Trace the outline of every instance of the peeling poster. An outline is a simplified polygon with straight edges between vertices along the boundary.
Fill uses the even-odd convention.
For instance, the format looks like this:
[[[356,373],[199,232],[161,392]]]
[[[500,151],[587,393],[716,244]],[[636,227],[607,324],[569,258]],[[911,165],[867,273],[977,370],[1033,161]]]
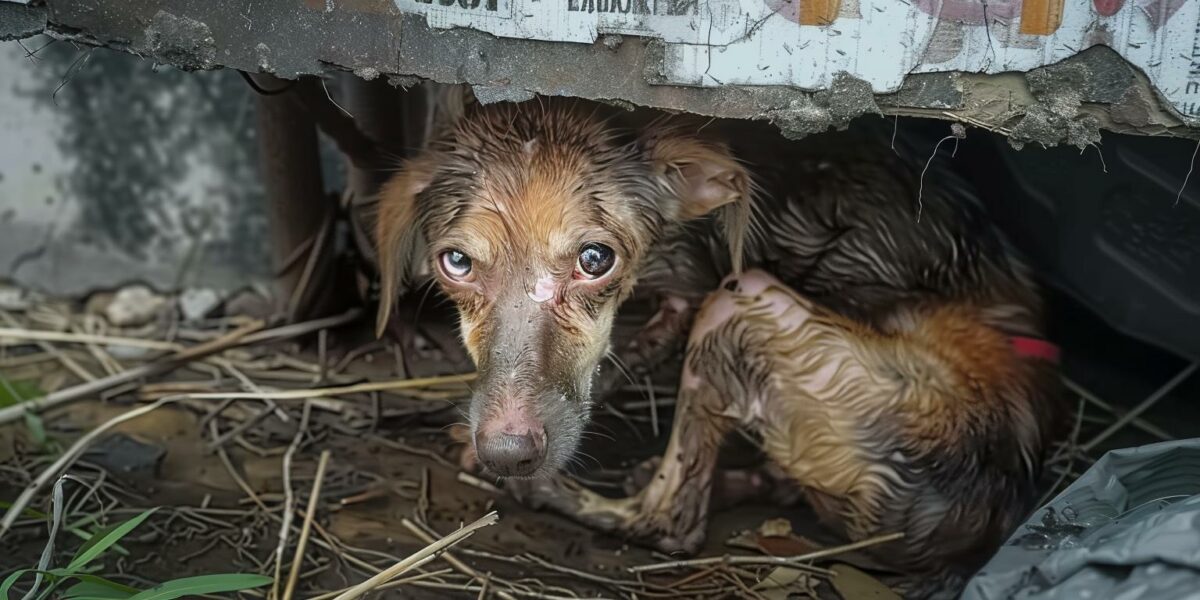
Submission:
[[[839,71],[869,82],[877,94],[896,91],[908,73],[957,71],[992,73],[1028,70],[1055,63],[1094,45],[1107,45],[1145,72],[1167,100],[1183,115],[1200,119],[1200,0],[393,0],[401,11],[422,14],[433,28],[467,27],[502,37],[589,44],[605,33],[660,39],[667,46],[661,72],[664,83],[689,86],[782,85],[812,90],[828,88]]]

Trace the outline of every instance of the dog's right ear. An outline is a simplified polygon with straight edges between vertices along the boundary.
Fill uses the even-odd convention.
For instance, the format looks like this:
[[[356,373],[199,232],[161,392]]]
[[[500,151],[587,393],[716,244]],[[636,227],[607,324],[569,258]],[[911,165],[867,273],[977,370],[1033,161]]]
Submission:
[[[376,249],[381,280],[379,309],[377,314],[376,335],[382,338],[394,304],[403,287],[410,282],[418,259],[416,255],[421,249],[421,227],[416,197],[432,183],[434,168],[428,159],[417,158],[408,163],[382,187],[378,197],[375,231]]]

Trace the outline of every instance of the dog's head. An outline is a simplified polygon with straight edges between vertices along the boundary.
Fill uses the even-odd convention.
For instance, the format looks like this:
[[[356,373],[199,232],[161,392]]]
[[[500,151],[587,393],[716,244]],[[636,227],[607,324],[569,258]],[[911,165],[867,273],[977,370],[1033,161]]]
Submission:
[[[379,320],[382,329],[397,293],[423,260],[444,292],[458,306],[462,339],[480,373],[468,413],[476,451],[482,464],[497,475],[523,477],[554,473],[574,454],[589,415],[591,382],[607,350],[616,307],[632,292],[640,267],[653,245],[676,224],[713,213],[725,221],[736,265],[748,207],[749,176],[723,144],[702,140],[698,126],[663,120],[621,127],[615,118],[601,118],[593,108],[543,100],[537,102],[474,107],[449,132],[404,167],[382,190],[376,231],[383,289]]]

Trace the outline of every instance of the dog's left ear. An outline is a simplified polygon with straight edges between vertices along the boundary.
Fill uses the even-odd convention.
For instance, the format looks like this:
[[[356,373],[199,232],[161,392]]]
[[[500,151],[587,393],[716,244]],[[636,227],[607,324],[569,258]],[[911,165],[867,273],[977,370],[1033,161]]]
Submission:
[[[751,197],[753,186],[749,172],[734,156],[727,145],[677,131],[656,132],[652,129],[643,139],[643,146],[656,172],[663,177],[677,203],[673,216],[681,222],[714,213],[723,224],[735,272],[741,270],[743,241],[749,222]]]
[[[382,337],[390,317],[393,305],[401,291],[411,280],[418,255],[423,245],[416,197],[431,184],[436,167],[427,153],[410,161],[382,187],[378,197],[375,228],[375,241],[381,280],[380,299],[376,328],[376,337]]]

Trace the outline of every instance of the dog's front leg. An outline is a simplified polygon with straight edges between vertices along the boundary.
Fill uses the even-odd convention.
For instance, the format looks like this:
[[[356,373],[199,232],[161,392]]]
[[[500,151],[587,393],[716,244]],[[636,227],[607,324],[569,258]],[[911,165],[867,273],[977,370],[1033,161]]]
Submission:
[[[508,487],[522,501],[535,508],[550,508],[590,527],[647,544],[667,553],[695,553],[703,542],[718,450],[724,434],[736,423],[715,409],[720,402],[718,390],[709,387],[704,389],[692,389],[681,393],[670,440],[664,455],[649,483],[635,496],[616,499],[606,498],[563,476],[542,480],[511,480]]]
[[[755,350],[745,344],[758,345],[754,320],[736,310],[731,292],[714,294],[697,313],[689,340],[670,440],[667,448],[652,477],[641,491],[627,498],[611,499],[598,495],[565,478],[513,481],[510,489],[531,506],[551,508],[589,526],[645,543],[665,552],[695,553],[704,541],[718,451],[724,436],[741,421],[748,422],[755,402],[770,394],[760,365],[754,361]]]

